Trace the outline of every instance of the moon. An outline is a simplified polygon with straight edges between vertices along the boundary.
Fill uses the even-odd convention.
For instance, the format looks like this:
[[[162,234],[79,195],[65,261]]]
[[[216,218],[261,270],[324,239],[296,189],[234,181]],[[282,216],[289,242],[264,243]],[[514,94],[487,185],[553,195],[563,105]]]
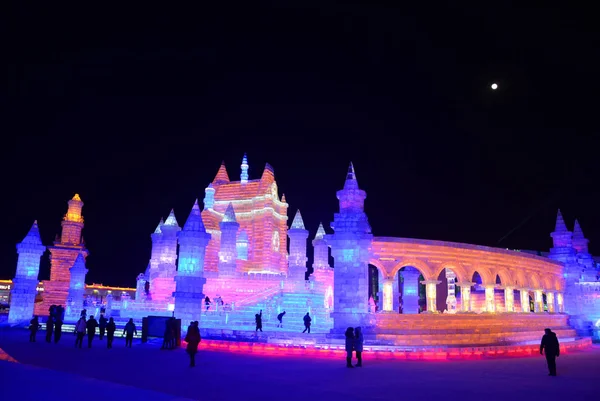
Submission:
[[[491,85],[491,89],[494,90],[495,90],[499,87],[498,86],[496,83],[492,83]]]

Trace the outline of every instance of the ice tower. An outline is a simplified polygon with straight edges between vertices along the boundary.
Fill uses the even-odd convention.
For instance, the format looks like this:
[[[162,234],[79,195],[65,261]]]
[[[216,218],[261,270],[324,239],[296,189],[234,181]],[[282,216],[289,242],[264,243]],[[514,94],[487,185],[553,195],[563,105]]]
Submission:
[[[334,234],[326,236],[327,242],[331,247],[335,263],[334,274],[334,311],[332,315],[334,322],[334,332],[343,331],[348,327],[369,326],[368,311],[368,269],[369,253],[373,238],[367,216],[364,212],[364,201],[367,193],[359,188],[354,169],[351,163],[343,189],[337,192],[340,210],[334,216],[334,220],[330,227],[334,230]]]
[[[50,281],[44,281],[44,289],[43,302],[36,304],[35,309],[35,315],[48,315],[50,305],[61,305],[65,306],[70,285],[70,269],[79,255],[82,254],[84,258],[89,254],[85,247],[82,236],[82,231],[84,227],[84,220],[82,216],[82,208],[84,204],[78,194],[76,194],[68,203],[68,210],[63,219],[61,224],[62,230],[60,241],[54,242],[54,246],[48,248],[51,254],[50,259],[51,263],[50,270]]]
[[[232,203],[229,203],[222,221],[220,222],[221,238],[219,257],[219,263],[218,268],[219,272],[219,276],[233,276],[236,272],[237,248],[237,235],[240,224],[237,222],[234,209]]]
[[[299,209],[294,218],[290,229],[288,229],[288,235],[290,239],[289,256],[288,260],[289,264],[289,271],[288,275],[292,278],[300,280],[304,280],[305,279],[307,256],[307,244],[308,232],[305,228],[300,211]]]
[[[84,254],[80,253],[70,269],[70,283],[68,292],[65,319],[67,321],[76,321],[79,319],[83,306],[85,286],[85,278],[88,271],[86,267]]]
[[[149,270],[146,278],[150,283],[150,292],[149,297],[154,301],[169,301],[175,289],[175,283],[174,278],[176,274],[177,250],[177,233],[181,230],[172,209],[164,224],[162,219],[155,231],[151,236],[152,240],[152,250]]]
[[[17,244],[18,259],[16,273],[13,283],[8,320],[9,323],[15,323],[23,321],[29,321],[33,316],[35,299],[37,292],[38,278],[40,259],[46,249],[42,243],[37,222],[36,220],[21,243]]]
[[[211,237],[206,231],[201,216],[197,199],[182,230],[178,233],[179,247],[178,274],[175,278],[176,286],[176,290],[173,294],[175,301],[175,313],[178,318],[182,319],[182,327],[187,328],[192,321],[200,321],[201,316],[203,297],[203,287],[206,282],[203,274],[204,270],[204,263],[206,247]]]

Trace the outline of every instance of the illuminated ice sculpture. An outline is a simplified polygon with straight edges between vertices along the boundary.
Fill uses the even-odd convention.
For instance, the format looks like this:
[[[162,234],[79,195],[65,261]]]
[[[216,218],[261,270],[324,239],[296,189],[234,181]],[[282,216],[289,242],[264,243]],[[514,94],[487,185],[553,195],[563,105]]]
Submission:
[[[21,243],[17,244],[18,260],[16,274],[13,280],[8,321],[10,323],[17,323],[23,321],[29,321],[33,316],[35,299],[37,292],[38,279],[40,259],[46,249],[42,243],[37,222],[36,220]]]
[[[334,215],[334,220],[331,225],[334,234],[326,236],[326,241],[331,247],[335,263],[334,274],[334,310],[332,314],[335,331],[342,331],[349,327],[369,325],[368,265],[370,248],[373,238],[367,216],[364,212],[364,201],[367,193],[359,188],[354,169],[351,163],[343,189],[337,192],[337,197],[339,201],[339,212]]]
[[[203,291],[203,287],[207,280],[203,277],[206,247],[212,236],[206,232],[201,216],[197,199],[182,230],[178,233],[179,247],[178,272],[175,278],[176,286],[176,290],[173,294],[175,301],[174,311],[177,317],[181,319],[183,328],[186,329],[192,321],[200,321],[203,301],[204,297]]]
[[[232,203],[229,203],[224,215],[223,219],[219,224],[221,232],[221,239],[219,255],[219,263],[218,268],[219,272],[219,276],[234,276],[236,273],[237,247],[237,234],[240,226],[236,219],[235,212]]]

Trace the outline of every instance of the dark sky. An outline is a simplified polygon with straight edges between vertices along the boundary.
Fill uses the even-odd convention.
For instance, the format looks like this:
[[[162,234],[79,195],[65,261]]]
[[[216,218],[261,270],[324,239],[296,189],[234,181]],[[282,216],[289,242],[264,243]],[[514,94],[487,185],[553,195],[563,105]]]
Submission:
[[[136,274],[144,271],[150,255],[150,233],[172,207],[182,225],[196,197],[201,198],[223,159],[232,178],[238,179],[242,154],[247,151],[253,179],[259,177],[267,161],[273,166],[280,189],[286,196],[291,216],[300,207],[312,237],[320,220],[328,224],[337,210],[336,191],[342,187],[349,161],[354,162],[360,186],[367,191],[366,209],[375,235],[438,239],[512,248],[548,250],[557,208],[561,208],[570,227],[577,216],[596,253],[600,248],[600,223],[598,175],[599,39],[593,12],[571,8],[511,8],[496,2],[469,7],[427,4],[396,8],[380,5],[337,5],[328,1],[285,1],[272,4],[245,1],[194,9],[172,6],[82,5],[77,9],[54,4],[13,10],[7,25],[8,97],[3,100],[2,192],[1,203],[5,228],[0,236],[0,277],[12,278],[16,264],[15,244],[23,238],[34,219],[38,219],[44,243],[49,246],[60,228],[67,202],[77,191],[84,201],[85,237],[89,250],[87,282],[134,286]],[[41,278],[48,278],[48,261],[42,264]],[[500,84],[497,92],[489,89],[492,82]]]

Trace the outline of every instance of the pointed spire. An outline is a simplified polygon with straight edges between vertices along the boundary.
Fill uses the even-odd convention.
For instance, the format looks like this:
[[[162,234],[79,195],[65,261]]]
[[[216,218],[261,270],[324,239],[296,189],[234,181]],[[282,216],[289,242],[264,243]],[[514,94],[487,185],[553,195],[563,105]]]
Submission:
[[[83,255],[83,253],[79,253],[73,265],[70,269],[71,271],[76,270],[87,270],[86,268],[85,259]]]
[[[576,219],[574,224],[573,235],[573,239],[581,239],[585,238],[585,237],[579,223],[577,219]]]
[[[248,182],[248,167],[249,169],[246,152],[244,154],[241,166],[241,173],[240,180],[242,184],[244,184]]]
[[[358,184],[355,172],[352,161],[350,163],[344,186],[344,189],[358,189]]]
[[[286,203],[286,201],[285,194],[282,194],[281,201],[282,203]]]
[[[81,199],[79,195],[79,194],[76,193],[72,199],[73,200],[77,201],[81,201]]]
[[[305,230],[305,228],[303,220],[299,208],[293,220],[291,227],[291,229],[298,229]]]
[[[164,221],[162,217],[161,217],[160,221],[154,232],[155,234],[159,234],[162,233],[161,228],[164,224]]]
[[[206,232],[205,227],[203,223],[199,206],[197,198],[189,215],[189,216],[185,223],[184,228],[183,226],[183,231],[197,231]]]
[[[178,227],[178,223],[174,214],[174,210],[172,209],[169,215],[164,223],[164,226],[173,226]]]
[[[268,183],[274,182],[275,178],[274,174],[274,170],[272,166],[268,163],[266,163],[265,168],[261,177],[261,181],[264,181]]]
[[[557,217],[556,221],[555,230],[553,231],[558,232],[568,232],[565,222],[561,213],[560,209],[558,209]]]
[[[22,243],[40,245],[42,245],[42,241],[40,236],[39,229],[37,222],[37,220],[35,220],[28,233],[23,240]]]
[[[222,222],[237,222],[234,209],[232,203],[230,202],[225,212]]]
[[[322,221],[319,225],[318,229],[316,233],[315,239],[323,239],[326,234],[326,233],[323,226]]]
[[[222,183],[229,183],[230,181],[226,168],[225,163],[226,162],[222,161],[221,165],[213,181],[213,183],[217,184]]]

